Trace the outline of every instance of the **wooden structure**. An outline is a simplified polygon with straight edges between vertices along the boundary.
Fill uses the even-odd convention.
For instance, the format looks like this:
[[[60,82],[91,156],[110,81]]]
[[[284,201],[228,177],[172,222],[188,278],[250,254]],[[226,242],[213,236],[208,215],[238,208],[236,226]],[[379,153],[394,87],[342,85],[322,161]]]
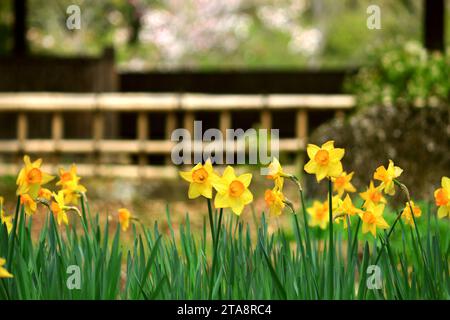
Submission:
[[[197,113],[206,111],[218,115],[220,128],[223,132],[228,128],[233,128],[233,111],[254,111],[260,115],[259,123],[262,127],[273,128],[272,122],[277,114],[284,110],[295,116],[294,127],[295,136],[280,138],[280,153],[286,152],[294,153],[300,161],[308,138],[309,113],[318,110],[333,111],[338,118],[354,106],[354,97],[346,95],[285,95],[281,94],[263,95],[226,95],[182,94],[112,93],[87,94],[48,93],[1,93],[0,98],[0,119],[7,114],[15,116],[15,131],[12,137],[0,137],[0,156],[4,158],[10,156],[10,163],[3,160],[0,169],[0,174],[16,174],[20,164],[19,158],[24,154],[43,156],[54,165],[59,165],[64,155],[79,154],[89,156],[89,162],[78,166],[81,175],[116,176],[150,178],[156,177],[168,178],[176,176],[176,167],[171,164],[170,155],[175,143],[170,140],[171,133],[177,126],[192,130]],[[105,137],[105,116],[111,113],[126,113],[135,115],[134,137],[125,139],[117,137]],[[75,139],[65,136],[66,128],[71,125],[70,118],[76,113],[90,114],[92,120],[90,124],[91,130],[85,139]],[[30,136],[30,131],[34,124],[29,122],[29,117],[37,113],[45,113],[51,118],[49,127],[50,137],[43,139]],[[163,114],[165,135],[163,139],[151,139],[149,120],[156,113]],[[154,165],[148,162],[149,156],[157,154],[165,156],[166,160],[164,165]],[[127,160],[123,162],[124,155]]]

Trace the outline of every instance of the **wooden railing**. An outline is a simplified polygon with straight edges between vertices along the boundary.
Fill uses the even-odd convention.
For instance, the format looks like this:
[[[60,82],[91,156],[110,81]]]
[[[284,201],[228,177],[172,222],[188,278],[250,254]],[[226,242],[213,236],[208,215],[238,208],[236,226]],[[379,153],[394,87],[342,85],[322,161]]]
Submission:
[[[312,110],[332,110],[338,118],[343,116],[345,111],[354,107],[354,97],[346,95],[228,95],[178,94],[116,93],[86,94],[47,93],[2,93],[0,97],[0,118],[7,112],[17,113],[16,134],[15,139],[6,139],[0,136],[0,155],[15,155],[16,160],[10,163],[0,163],[0,174],[16,174],[19,165],[18,158],[24,154],[46,154],[52,161],[49,169],[54,170],[61,156],[65,154],[85,154],[94,159],[91,163],[78,165],[80,174],[87,175],[135,177],[151,178],[156,177],[167,178],[176,176],[176,167],[170,164],[170,154],[174,143],[170,139],[171,134],[177,125],[177,113],[181,113],[182,121],[181,125],[192,132],[196,112],[219,112],[219,127],[222,132],[232,127],[232,114],[245,110],[259,111],[261,127],[271,129],[273,119],[279,110],[291,110],[295,120],[295,137],[280,139],[279,152],[292,152],[300,154],[305,148],[308,132],[308,113]],[[127,140],[105,138],[105,113],[127,112],[136,114],[136,138]],[[92,133],[88,139],[69,139],[64,136],[64,124],[63,115],[67,112],[77,112],[90,113],[93,118],[92,125]],[[47,139],[35,139],[29,136],[30,125],[39,125],[39,123],[30,123],[27,115],[46,112],[51,114],[51,137]],[[155,140],[149,137],[149,115],[156,112],[165,113],[165,139]],[[104,164],[101,160],[103,155],[137,155],[137,163],[128,165]],[[148,156],[153,154],[166,155],[166,165],[155,166],[148,162]]]

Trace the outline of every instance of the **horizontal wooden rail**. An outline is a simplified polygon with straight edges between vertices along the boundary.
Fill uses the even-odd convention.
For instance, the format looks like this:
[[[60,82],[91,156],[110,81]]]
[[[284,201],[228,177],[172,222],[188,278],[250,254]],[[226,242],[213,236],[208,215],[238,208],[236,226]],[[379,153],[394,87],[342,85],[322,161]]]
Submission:
[[[311,109],[352,109],[355,103],[354,97],[349,95],[228,95],[186,94],[162,94],[126,93],[77,94],[44,93],[0,93],[0,111],[17,111],[38,112],[61,111],[128,111],[132,112],[143,111],[174,111],[178,110],[197,111],[234,110],[267,108],[272,109],[296,109],[300,108]]]
[[[291,110],[295,124],[295,136],[279,140],[279,151],[295,153],[300,163],[308,138],[309,111],[320,110],[334,111],[336,117],[340,117],[355,104],[353,96],[345,95],[216,95],[183,93],[179,94],[119,93],[83,94],[49,93],[0,93],[0,117],[7,112],[17,114],[15,139],[3,139],[0,134],[0,156],[11,154],[18,156],[25,154],[47,154],[52,160],[54,170],[61,155],[78,154],[88,155],[92,163],[80,165],[80,173],[87,175],[135,177],[172,177],[176,175],[175,167],[171,163],[170,155],[175,143],[171,139],[171,133],[177,126],[181,126],[193,133],[193,125],[198,112],[214,112],[219,114],[219,128],[224,135],[227,129],[232,129],[233,117],[239,117],[239,112],[246,110],[256,111],[260,113],[259,123],[262,128],[271,129],[273,120],[279,110]],[[65,123],[63,115],[68,112],[76,112],[91,115],[91,135],[86,139],[72,139],[64,136]],[[114,127],[114,122],[107,116],[119,112],[136,113],[135,138],[124,140],[117,136],[105,137],[105,131]],[[30,126],[39,126],[41,123],[30,123],[29,115],[37,113],[51,113],[50,138],[36,139],[30,135]],[[149,117],[156,112],[165,114],[164,138],[152,139]],[[228,153],[242,151],[242,145],[235,141],[231,144],[217,145],[216,151]],[[0,174],[13,174],[17,171],[18,161],[14,163],[0,164]],[[165,157],[164,165],[156,166],[149,162],[149,155],[161,155]],[[106,164],[102,161],[105,156],[114,160],[127,158],[124,163]],[[193,149],[184,149],[192,154]],[[211,143],[204,142],[201,147]],[[181,123],[179,123],[179,114],[181,114]]]

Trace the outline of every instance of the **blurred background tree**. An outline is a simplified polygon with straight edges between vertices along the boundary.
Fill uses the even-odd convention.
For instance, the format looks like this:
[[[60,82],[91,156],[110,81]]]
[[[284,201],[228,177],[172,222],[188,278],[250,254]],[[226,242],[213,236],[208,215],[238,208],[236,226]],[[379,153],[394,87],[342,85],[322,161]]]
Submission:
[[[422,0],[379,0],[375,2],[367,0],[345,0],[341,1],[325,0],[238,0],[217,1],[203,0],[103,0],[99,1],[77,0],[48,1],[44,0],[29,0],[28,31],[27,36],[32,53],[55,55],[97,55],[106,45],[116,47],[118,64],[121,69],[132,70],[191,68],[195,69],[258,68],[338,68],[358,66],[364,63],[371,46],[389,41],[399,43],[409,40],[420,40],[421,34]],[[0,52],[7,52],[9,44],[7,28],[11,25],[10,1],[2,1],[0,26],[1,32]],[[65,25],[67,7],[73,4],[80,5],[82,17],[82,30],[68,30]],[[382,30],[370,30],[366,27],[367,7],[372,3],[381,7]]]

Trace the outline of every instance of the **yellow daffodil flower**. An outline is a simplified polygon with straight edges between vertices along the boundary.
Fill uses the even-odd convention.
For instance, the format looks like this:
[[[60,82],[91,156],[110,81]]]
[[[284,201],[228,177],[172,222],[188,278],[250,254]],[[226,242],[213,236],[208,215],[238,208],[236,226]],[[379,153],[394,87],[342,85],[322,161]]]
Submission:
[[[315,174],[318,182],[327,177],[332,178],[336,178],[340,176],[343,170],[341,160],[344,156],[345,150],[341,148],[334,148],[334,141],[328,141],[320,147],[316,145],[312,144],[308,144],[307,149],[307,153],[310,159],[308,163],[304,167],[305,171],[310,174]]]
[[[213,180],[213,185],[217,192],[214,203],[216,208],[230,208],[237,215],[241,214],[245,205],[250,204],[253,200],[253,196],[248,188],[252,178],[252,174],[249,173],[236,176],[234,170],[231,166],[227,166],[221,178]]]
[[[7,229],[8,235],[11,231],[13,226],[12,219],[13,221],[13,217],[11,216],[7,216],[6,217],[5,212],[3,207],[4,201],[3,197],[0,197],[0,220],[1,224],[5,224]]]
[[[307,208],[307,212],[310,216],[309,224],[312,228],[318,226],[322,229],[326,229],[327,226],[329,222],[329,219],[328,202],[321,202],[316,200],[315,202],[314,200],[312,207]]]
[[[283,188],[285,174],[279,161],[275,156],[274,158],[267,168],[268,169],[267,178],[271,180],[274,180],[275,186],[280,190]]]
[[[17,178],[17,182],[18,188],[16,194],[19,195],[29,194],[32,199],[35,199],[38,195],[41,186],[51,181],[54,177],[48,174],[43,172],[40,168],[42,163],[42,159],[39,159],[31,163],[29,156],[24,156],[24,160],[25,166],[21,169]]]
[[[347,194],[343,201],[341,201],[337,209],[336,208],[336,213],[337,215],[341,215],[342,216],[336,219],[337,223],[341,220],[345,221],[344,222],[344,228],[347,228],[347,220],[345,216],[347,215],[352,216],[360,214],[364,211],[355,207],[349,195]]]
[[[21,204],[24,208],[25,213],[30,216],[34,214],[36,212],[37,208],[37,204],[32,198],[29,194],[24,194],[20,196],[20,202]]]
[[[52,191],[46,188],[42,188],[39,190],[38,197],[44,199],[48,201],[50,201],[52,197]]]
[[[274,216],[279,216],[282,212],[285,207],[285,203],[284,202],[285,198],[282,192],[276,187],[273,189],[268,189],[265,191],[264,198],[266,205],[269,209],[269,213]]]
[[[406,223],[413,227],[414,227],[414,220],[411,213],[411,209],[408,203],[409,202],[407,202],[402,212],[402,217]],[[410,203],[411,203],[412,210],[414,214],[414,218],[418,218],[422,215],[422,211],[420,207],[416,205],[415,204],[412,200]]]
[[[182,178],[187,181],[190,182],[188,194],[189,199],[194,199],[200,196],[210,199],[212,198],[212,181],[217,179],[217,175],[213,170],[212,164],[210,159],[208,159],[203,166],[200,162],[189,171],[187,172],[181,172],[179,173]]]
[[[13,275],[6,270],[3,266],[6,264],[6,260],[2,258],[0,258],[0,278],[13,278]]]
[[[360,193],[361,198],[365,201],[363,205],[364,209],[365,208],[370,204],[372,204],[377,205],[381,203],[386,203],[386,200],[382,194],[382,191],[380,187],[375,187],[372,180],[371,182],[370,180],[370,184],[369,186],[366,190],[365,192]]]
[[[65,201],[68,204],[78,205],[78,200],[80,197],[80,193],[83,193],[87,191],[85,187],[79,183],[81,178],[77,175],[77,168],[75,164],[72,164],[71,168],[67,171],[62,168],[59,169],[59,174],[60,180],[56,184],[57,186],[61,186],[63,191],[64,191]]]
[[[118,219],[120,224],[123,231],[126,232],[129,227],[130,222],[131,214],[129,210],[125,208],[122,208],[118,210]]]
[[[438,212],[438,216],[439,218],[443,218],[447,216],[450,216],[450,178],[446,177],[442,177],[441,181],[441,185],[442,187],[434,191],[435,204],[439,207]]]
[[[354,205],[348,193],[342,202],[339,208],[340,211],[351,216],[356,215],[362,213],[362,210],[357,208]]]
[[[344,192],[350,193],[356,192],[356,190],[352,183],[350,182],[354,174],[354,172],[349,173],[348,175],[345,171],[343,172],[342,172],[340,176],[336,178],[332,178],[333,184],[333,190],[338,193],[339,196],[343,196]]]
[[[57,194],[53,193],[54,202],[53,200],[51,204],[51,209],[56,218],[59,226],[63,223],[67,225],[69,224],[67,213],[66,211],[69,209],[66,205],[64,198],[64,193],[61,189]]]
[[[389,159],[389,164],[387,169],[383,166],[379,166],[376,170],[373,176],[374,179],[381,181],[380,188],[387,194],[391,196],[395,194],[394,179],[398,178],[402,174],[403,170],[399,167],[394,165],[393,161]]]
[[[363,221],[362,228],[363,235],[369,232],[375,237],[376,237],[377,228],[384,229],[390,228],[388,224],[383,217],[383,213],[385,206],[384,204],[375,205],[370,203],[364,212],[360,213],[360,217]]]

